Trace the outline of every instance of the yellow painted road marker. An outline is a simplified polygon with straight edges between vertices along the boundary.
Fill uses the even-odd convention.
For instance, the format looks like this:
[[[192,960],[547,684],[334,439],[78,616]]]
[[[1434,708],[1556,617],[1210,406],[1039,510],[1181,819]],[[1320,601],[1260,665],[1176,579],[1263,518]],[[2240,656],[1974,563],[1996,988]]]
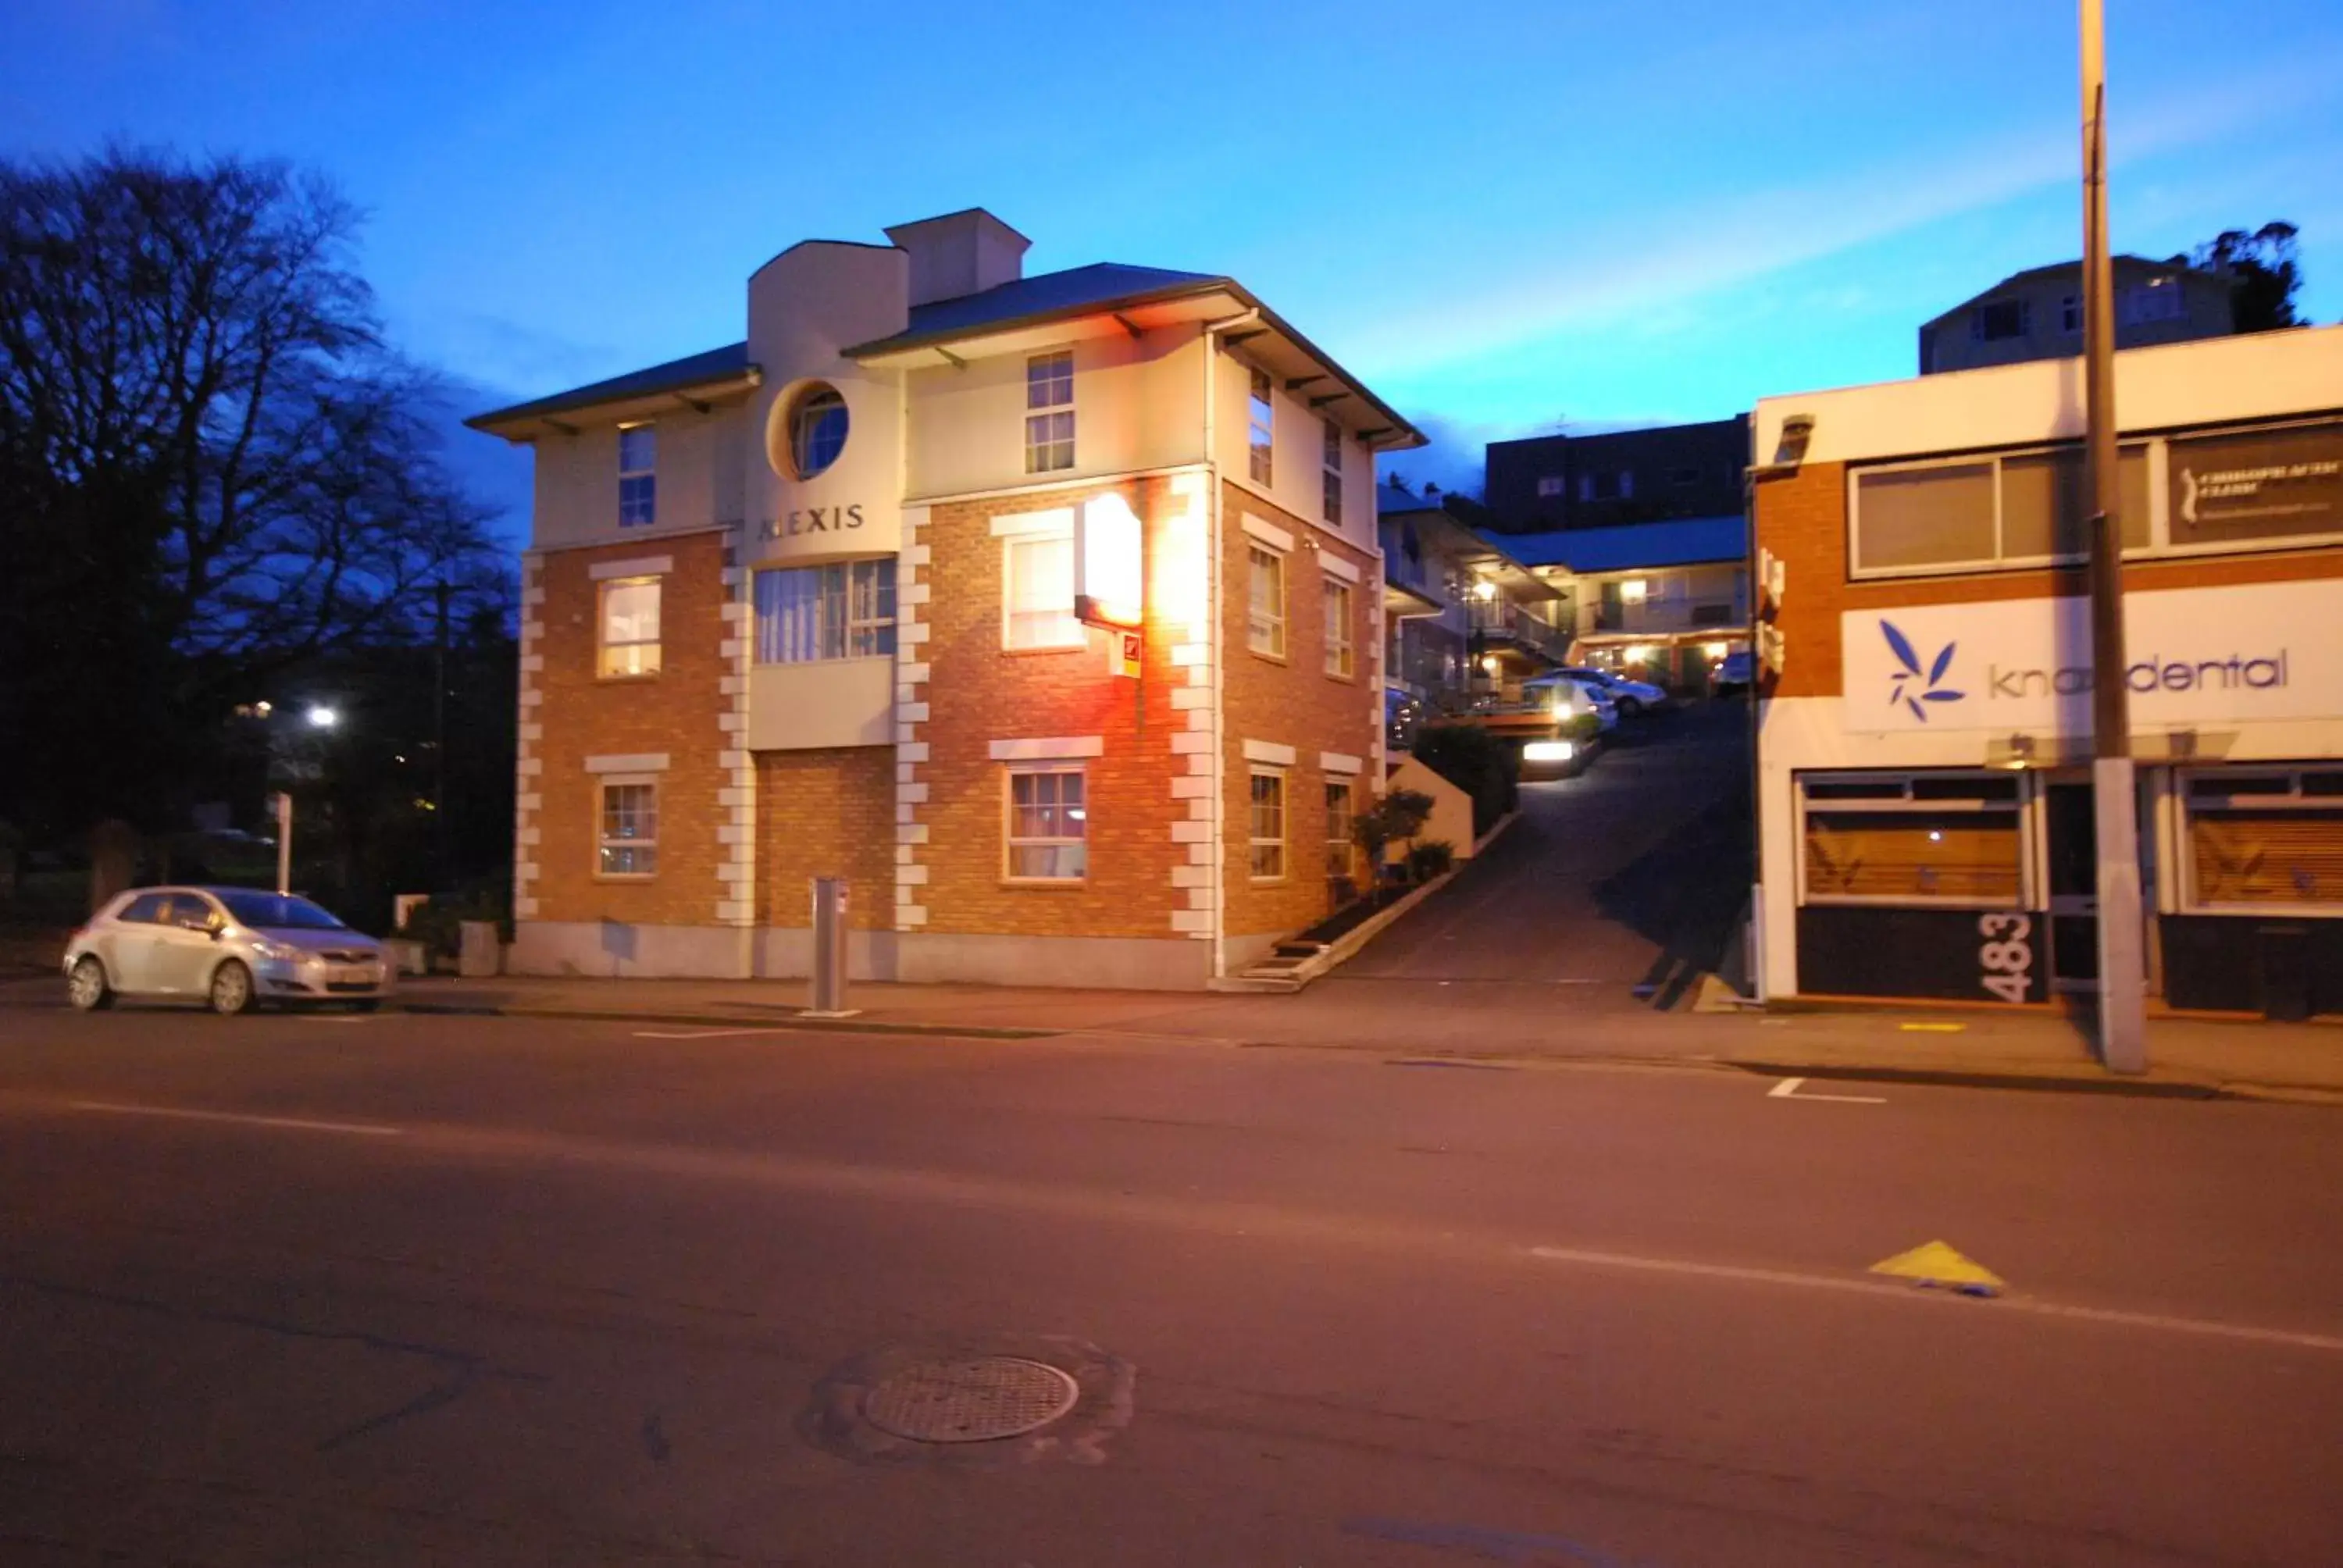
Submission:
[[[1947,1288],[1965,1294],[1989,1296],[1999,1294],[2006,1287],[2005,1281],[1941,1241],[1934,1241],[1872,1265],[1871,1272],[1909,1279],[1924,1286]]]
[[[1963,1032],[1966,1029],[1966,1024],[1952,1022],[1916,1022],[1906,1021],[1898,1025],[1902,1030],[1915,1032]]]

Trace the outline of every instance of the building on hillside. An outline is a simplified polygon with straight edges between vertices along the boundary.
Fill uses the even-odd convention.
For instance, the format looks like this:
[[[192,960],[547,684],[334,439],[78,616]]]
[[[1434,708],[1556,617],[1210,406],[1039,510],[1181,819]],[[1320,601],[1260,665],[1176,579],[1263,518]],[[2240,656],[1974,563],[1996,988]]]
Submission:
[[[1567,593],[1575,607],[1573,661],[1627,672],[1684,692],[1705,692],[1715,666],[1730,653],[1748,648],[1749,600],[1746,522],[1738,514],[1505,537],[1504,547],[1544,580]]]
[[[1109,264],[1024,276],[1025,237],[974,209],[889,229],[887,245],[802,241],[747,279],[744,342],[478,417],[475,427],[535,447],[536,509],[525,567],[513,964],[525,972],[797,977],[809,970],[809,879],[850,879],[850,973],[862,978],[1200,988],[1323,913],[1330,871],[1382,778],[1382,578],[1373,503],[1376,453],[1422,444],[1419,433],[1315,345],[1231,277]]]
[[[1660,519],[1716,517],[1742,511],[1743,473],[1750,451],[1747,415],[1720,420],[1590,435],[1560,434],[1493,443],[1486,447],[1484,497],[1493,532],[1516,534],[1602,528]]]
[[[2021,362],[2080,356],[2083,350],[2081,263],[2070,262],[2020,271],[1920,327],[1918,334],[1920,375],[1927,375]],[[2229,335],[2234,331],[2231,280],[2220,275],[2190,267],[2181,257],[2160,263],[2124,254],[2110,258],[2115,287],[2117,347],[2125,349]]]
[[[1759,692],[1757,946],[1765,996],[1890,996],[2025,1006],[2096,986],[2096,892],[2084,464],[2082,360],[2066,358],[1761,401],[1754,518],[1772,631]],[[2343,327],[2237,336],[2117,355],[2127,667],[2153,994],[2169,1009],[2283,1013],[2343,1010]]]
[[[1384,483],[1377,488],[1378,524],[1384,567],[1384,611],[1387,642],[1383,661],[1395,742],[1403,744],[1421,719],[1470,712],[1493,702],[1519,699],[1522,680],[1567,662],[1575,603],[1567,590],[1544,580],[1495,541],[1474,531],[1457,512],[1463,498],[1415,494],[1397,483]]]

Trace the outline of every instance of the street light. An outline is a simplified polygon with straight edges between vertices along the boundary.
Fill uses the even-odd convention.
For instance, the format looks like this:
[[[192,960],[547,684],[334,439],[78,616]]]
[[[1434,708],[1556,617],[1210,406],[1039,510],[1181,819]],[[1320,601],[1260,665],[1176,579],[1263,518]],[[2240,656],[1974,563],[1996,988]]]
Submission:
[[[306,721],[311,728],[324,729],[332,728],[338,722],[338,712],[329,705],[311,705],[305,713]]]

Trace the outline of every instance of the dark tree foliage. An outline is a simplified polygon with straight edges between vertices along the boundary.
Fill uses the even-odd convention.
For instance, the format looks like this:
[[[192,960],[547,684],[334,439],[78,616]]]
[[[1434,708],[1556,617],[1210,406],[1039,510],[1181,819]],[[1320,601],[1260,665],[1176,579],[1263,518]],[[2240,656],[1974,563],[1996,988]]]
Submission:
[[[2256,231],[2227,230],[2197,247],[2186,260],[2195,267],[2226,276],[2230,279],[2233,327],[2240,334],[2303,326],[2293,305],[2301,283],[2295,225],[2275,220]]]
[[[0,812],[52,839],[108,814],[174,827],[187,803],[217,793],[229,712],[290,671],[357,650],[430,640],[437,583],[455,584],[462,614],[501,597],[506,568],[476,508],[446,472],[429,418],[437,387],[388,348],[351,250],[357,215],[328,185],[283,166],[116,149],[70,167],[0,161]]]

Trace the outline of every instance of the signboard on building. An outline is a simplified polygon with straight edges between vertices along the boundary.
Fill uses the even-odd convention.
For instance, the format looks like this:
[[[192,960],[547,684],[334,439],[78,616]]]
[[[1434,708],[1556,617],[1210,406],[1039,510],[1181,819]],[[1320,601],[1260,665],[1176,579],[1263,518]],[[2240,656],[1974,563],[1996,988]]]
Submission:
[[[2168,451],[2170,538],[2175,546],[2219,544],[2281,536],[2343,534],[2343,425],[2327,424],[2173,438]]]
[[[1967,730],[2080,737],[2090,732],[2092,669],[2087,599],[2074,596],[1845,611],[1842,618],[1844,727],[1854,733],[1908,733]],[[2131,722],[2140,729],[2343,716],[2343,581],[2329,579],[2135,593],[2125,596]]]
[[[1075,539],[1075,615],[1083,624],[1113,629],[1138,628],[1143,620],[1143,553],[1141,523],[1121,493],[1111,491],[1084,502],[1077,515]]]

